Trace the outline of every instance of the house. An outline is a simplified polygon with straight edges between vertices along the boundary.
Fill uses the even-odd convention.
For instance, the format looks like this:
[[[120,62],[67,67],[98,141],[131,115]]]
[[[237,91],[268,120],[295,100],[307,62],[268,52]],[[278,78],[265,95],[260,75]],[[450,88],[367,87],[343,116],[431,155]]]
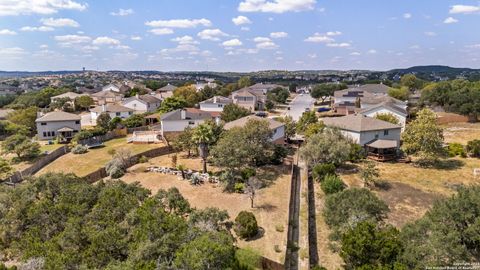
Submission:
[[[132,88],[125,83],[121,84],[123,85],[118,86],[114,84],[111,83],[103,87],[101,91],[112,91],[118,93],[124,94],[131,90],[131,89]]]
[[[368,84],[362,85],[358,88],[370,93],[374,95],[384,95],[384,96],[388,95],[388,90],[389,92],[390,87],[381,83],[379,84]]]
[[[257,116],[251,115],[252,116],[248,116],[226,123],[223,129],[227,130],[231,129],[235,127],[243,127],[249,120],[253,120],[268,121],[269,126],[272,132],[272,139],[271,137],[272,142],[276,143],[277,144],[284,144],[285,142],[285,127],[284,123],[268,118],[262,118]]]
[[[385,160],[394,159],[397,155],[397,151],[400,146],[400,136],[402,127],[398,125],[363,115],[352,114],[347,116],[321,119],[327,127],[334,127],[340,129],[345,136],[352,139],[356,143],[366,148],[370,157],[380,160]]]
[[[134,110],[130,108],[121,105],[115,104],[106,104],[98,106],[90,110],[91,114],[91,121],[95,123],[98,117],[101,113],[107,113],[109,114],[111,119],[118,117],[122,119],[125,119],[133,115]]]
[[[233,92],[231,96],[233,103],[239,106],[247,109],[251,111],[260,110],[264,110],[264,106],[267,100],[267,94],[269,91],[279,87],[284,88],[283,86],[275,84],[268,84],[258,83],[251,86],[243,88],[239,90]]]
[[[122,101],[122,105],[128,108],[132,109],[137,113],[154,112],[160,106],[161,100],[152,95],[140,95],[136,94],[138,95],[125,99],[126,100]]]
[[[61,111],[54,111],[45,114],[36,119],[35,121],[37,129],[37,136],[39,140],[49,140],[54,139],[58,137],[67,141],[73,138],[74,135],[81,130],[81,117],[78,115],[65,112]]]
[[[111,104],[119,102],[123,99],[123,94],[113,91],[109,90],[107,91],[102,91],[92,94],[91,95],[92,98],[96,106],[97,105]]]
[[[88,96],[88,94],[80,94],[73,92],[68,92],[61,94],[50,98],[52,103],[56,101],[56,100],[67,99],[68,99],[67,103],[69,103],[72,108],[75,108],[75,102],[74,102],[77,97],[84,96]]]
[[[406,121],[408,113],[405,107],[399,106],[392,101],[385,101],[371,106],[367,106],[363,109],[359,109],[358,113],[369,117],[375,118],[379,114],[392,114],[398,121],[401,126],[403,131],[406,125]]]
[[[199,103],[200,109],[200,110],[207,111],[222,112],[225,106],[234,102],[230,99],[225,97],[219,96],[215,96],[211,98],[206,100]]]
[[[170,135],[174,135],[182,132],[188,127],[193,128],[201,124],[207,120],[213,120],[218,123],[220,119],[220,114],[217,112],[208,112],[204,111],[194,108],[188,108],[184,109],[180,109],[163,114],[160,118],[161,126],[161,134],[165,137]]]
[[[217,83],[208,81],[209,82],[196,82],[195,87],[197,91],[201,91],[202,90],[206,87],[215,88],[218,86]]]
[[[343,90],[335,91],[334,96],[333,109],[339,114],[345,115],[354,114],[361,110],[376,106],[382,103],[388,103],[395,106],[400,108],[406,111],[407,107],[407,103],[397,99],[391,97],[387,95],[379,94],[373,94],[360,88],[351,88]]]
[[[177,87],[168,83],[167,85],[163,87],[158,89],[157,92],[172,92],[177,89]]]

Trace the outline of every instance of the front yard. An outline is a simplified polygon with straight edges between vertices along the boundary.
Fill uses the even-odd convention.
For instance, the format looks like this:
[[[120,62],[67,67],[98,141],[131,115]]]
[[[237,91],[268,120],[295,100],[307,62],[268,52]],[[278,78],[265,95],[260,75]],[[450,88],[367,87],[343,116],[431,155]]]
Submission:
[[[255,208],[250,208],[250,199],[244,194],[223,192],[221,184],[214,184],[206,183],[198,186],[192,185],[188,181],[182,180],[176,176],[150,172],[144,172],[147,166],[166,166],[171,167],[171,154],[151,159],[148,163],[138,164],[130,168],[122,180],[128,183],[138,182],[154,194],[160,189],[167,189],[173,187],[178,188],[182,195],[190,202],[191,206],[197,208],[216,207],[227,210],[232,222],[241,210],[252,211],[255,215],[259,225],[263,230],[263,235],[253,240],[246,241],[238,240],[237,244],[241,247],[251,247],[267,258],[283,263],[286,244],[286,240],[290,191],[290,166],[268,166],[259,170],[257,177],[270,180],[271,184],[258,191],[255,200]],[[177,164],[182,164],[190,169],[201,170],[201,160],[197,158],[188,159],[179,154]],[[210,166],[208,170],[219,170]]]
[[[128,144],[126,138],[117,138],[105,142],[103,147],[91,149],[85,154],[77,155],[69,153],[59,158],[42,169],[35,175],[40,175],[49,172],[54,172],[73,173],[81,177],[86,175],[106,165],[107,162],[111,160],[111,155],[109,154],[109,150],[113,149],[117,150],[122,148],[131,150],[134,155],[151,149],[163,146],[163,144]]]

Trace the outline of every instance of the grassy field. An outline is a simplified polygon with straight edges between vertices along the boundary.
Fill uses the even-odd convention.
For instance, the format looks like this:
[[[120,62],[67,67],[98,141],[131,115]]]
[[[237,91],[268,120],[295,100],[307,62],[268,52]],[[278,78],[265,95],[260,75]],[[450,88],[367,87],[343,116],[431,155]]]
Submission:
[[[155,194],[160,189],[167,189],[171,187],[177,187],[183,196],[188,199],[192,206],[197,208],[216,207],[227,210],[233,221],[238,213],[243,210],[252,211],[255,215],[259,225],[263,230],[261,237],[248,241],[238,240],[237,244],[241,247],[250,247],[258,251],[264,256],[276,261],[283,263],[286,244],[286,239],[288,216],[288,207],[290,191],[290,166],[269,166],[260,170],[258,177],[262,179],[268,179],[272,183],[257,193],[254,209],[250,208],[250,199],[244,194],[223,192],[221,185],[208,183],[198,186],[193,186],[187,181],[182,180],[175,176],[148,172],[144,172],[145,168],[152,165],[161,166],[171,166],[171,154],[151,159],[148,163],[138,164],[132,167],[122,180],[128,183],[137,182],[149,189]],[[187,168],[199,170],[202,166],[199,158],[187,159],[183,156],[179,155],[177,164],[184,164]],[[275,252],[275,244],[280,248],[280,252]]]
[[[49,172],[56,172],[73,173],[80,177],[88,174],[104,166],[107,162],[111,160],[111,156],[108,152],[112,149],[122,149],[122,148],[131,150],[134,155],[145,151],[151,149],[162,146],[159,144],[127,144],[126,138],[118,138],[105,142],[104,147],[90,149],[86,154],[77,155],[69,153],[59,158],[47,166],[36,174],[39,175]]]
[[[465,145],[469,141],[476,139],[480,139],[480,123],[453,123],[449,124],[443,125],[444,131],[445,142],[450,143],[455,142],[460,143]]]

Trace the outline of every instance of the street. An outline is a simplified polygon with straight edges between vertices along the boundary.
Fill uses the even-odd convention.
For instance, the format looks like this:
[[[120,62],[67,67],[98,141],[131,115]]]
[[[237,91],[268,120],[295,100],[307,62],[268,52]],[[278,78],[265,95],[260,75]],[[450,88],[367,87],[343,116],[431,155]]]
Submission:
[[[308,94],[302,94],[304,95],[299,95],[293,99],[289,106],[290,106],[290,110],[286,111],[285,115],[288,115],[292,117],[294,121],[298,121],[302,115],[305,111],[306,107],[312,109],[312,106],[315,100]]]

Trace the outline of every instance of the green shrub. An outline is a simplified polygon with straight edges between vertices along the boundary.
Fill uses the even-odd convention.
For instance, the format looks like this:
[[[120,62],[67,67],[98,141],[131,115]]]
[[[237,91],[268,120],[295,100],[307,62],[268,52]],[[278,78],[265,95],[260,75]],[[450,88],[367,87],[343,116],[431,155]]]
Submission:
[[[326,175],[321,183],[321,188],[325,194],[330,195],[328,194],[333,194],[341,191],[345,189],[345,186],[343,182],[338,176],[329,174],[327,175]]]
[[[322,181],[325,176],[330,174],[331,175],[335,175],[335,170],[336,168],[334,164],[327,163],[325,164],[318,164],[314,166],[312,170],[313,178],[317,181]]]
[[[353,162],[357,162],[366,158],[366,153],[364,148],[358,144],[352,142],[349,155],[349,161]]]
[[[281,145],[276,145],[278,144],[274,145],[274,150],[272,155],[270,159],[270,163],[273,164],[278,165],[282,163],[283,163],[284,158],[288,155],[288,151],[287,148]]]
[[[466,146],[466,150],[468,154],[472,157],[480,157],[480,139],[476,139],[476,140],[469,141]]]
[[[448,155],[451,157],[459,156],[464,157],[466,157],[466,154],[465,149],[463,145],[459,143],[450,143],[448,146],[447,151],[448,149]]]
[[[138,163],[145,163],[149,161],[149,158],[143,155],[138,159]]]
[[[276,225],[275,228],[276,231],[279,232],[284,232],[284,226],[282,225]]]
[[[281,253],[282,251],[280,247],[278,246],[280,245],[274,245],[274,251],[277,253]]]
[[[80,144],[78,144],[72,148],[71,152],[74,154],[83,154],[88,152],[88,148],[87,147]]]
[[[241,211],[238,215],[235,220],[235,224],[234,229],[236,233],[240,238],[247,239],[253,237],[258,234],[258,226],[257,221],[253,213],[245,211]]]
[[[246,167],[248,168],[246,168],[241,171],[241,175],[242,179],[247,180],[251,177],[255,176],[256,174],[256,172],[254,168]]]
[[[235,254],[235,257],[239,264],[245,267],[247,267],[253,269],[257,269],[261,267],[261,256],[256,250],[249,248],[244,248],[242,249],[238,249]]]
[[[107,164],[105,168],[108,175],[112,178],[116,179],[121,177],[125,174],[126,170],[125,171],[124,165],[121,160],[115,158],[110,161]]]
[[[245,184],[243,183],[235,183],[234,187],[234,191],[237,193],[244,193],[245,188]]]

